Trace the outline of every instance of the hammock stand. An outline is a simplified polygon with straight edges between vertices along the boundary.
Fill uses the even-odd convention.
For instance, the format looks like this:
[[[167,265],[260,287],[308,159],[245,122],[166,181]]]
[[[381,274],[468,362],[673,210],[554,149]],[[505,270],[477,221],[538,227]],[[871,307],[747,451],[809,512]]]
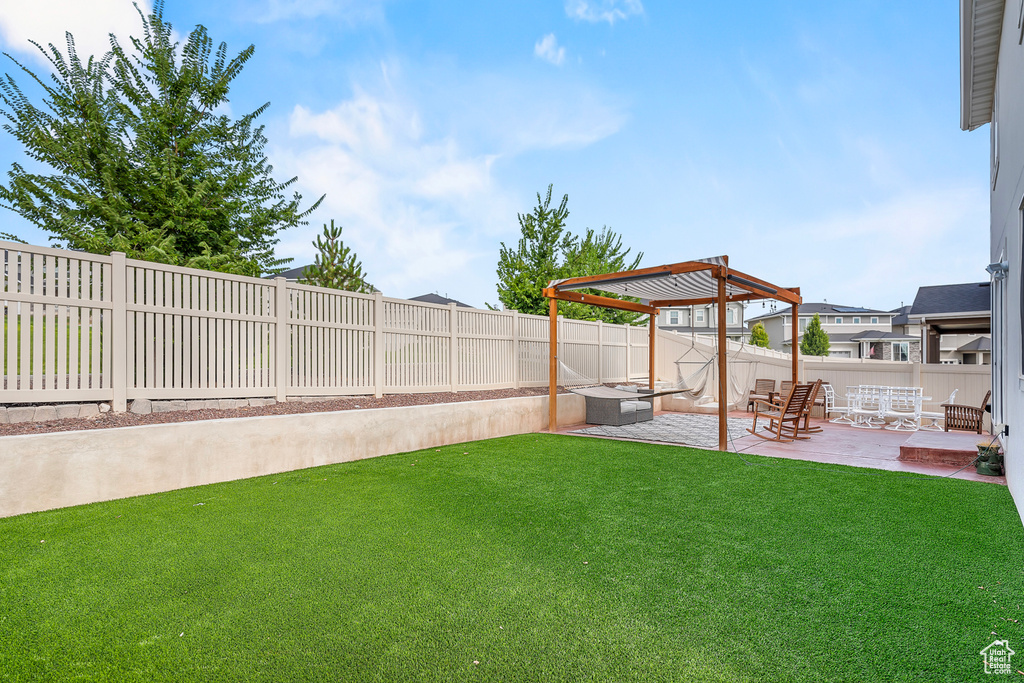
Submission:
[[[542,293],[549,299],[549,430],[553,432],[557,429],[557,386],[558,376],[557,335],[558,325],[557,302],[561,300],[649,314],[649,388],[653,393],[655,380],[655,361],[656,315],[661,307],[717,304],[717,349],[719,412],[719,450],[726,450],[728,437],[727,424],[728,394],[726,308],[728,302],[761,299],[773,299],[792,305],[792,381],[798,382],[798,308],[802,301],[799,288],[782,288],[729,267],[727,255],[711,258],[629,271],[551,281]],[[594,294],[594,290],[641,299],[640,303]]]

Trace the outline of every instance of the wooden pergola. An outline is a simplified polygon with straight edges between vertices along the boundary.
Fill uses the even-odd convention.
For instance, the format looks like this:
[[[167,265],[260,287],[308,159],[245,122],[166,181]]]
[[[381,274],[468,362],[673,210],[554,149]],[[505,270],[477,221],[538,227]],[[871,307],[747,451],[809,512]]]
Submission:
[[[549,300],[550,332],[549,379],[549,428],[553,433],[557,426],[557,388],[558,368],[557,345],[557,301],[561,300],[649,314],[649,388],[654,390],[655,374],[655,359],[656,315],[662,307],[717,304],[719,423],[719,450],[727,450],[728,375],[727,370],[726,303],[759,299],[774,299],[792,305],[792,381],[798,382],[798,308],[802,301],[799,288],[783,288],[729,267],[727,255],[712,258],[628,271],[553,281],[542,291]],[[582,289],[591,289],[642,299],[638,303],[576,291]]]

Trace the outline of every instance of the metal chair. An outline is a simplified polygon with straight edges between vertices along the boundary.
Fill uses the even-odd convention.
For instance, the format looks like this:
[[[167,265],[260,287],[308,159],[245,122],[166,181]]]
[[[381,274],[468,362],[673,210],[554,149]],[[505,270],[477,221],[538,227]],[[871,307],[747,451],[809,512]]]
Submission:
[[[921,430],[941,431],[944,430],[944,426],[938,423],[945,421],[945,410],[941,412],[923,411],[919,414],[922,421]],[[941,405],[953,404],[959,389],[954,389],[945,403]],[[922,423],[927,420],[927,424]]]

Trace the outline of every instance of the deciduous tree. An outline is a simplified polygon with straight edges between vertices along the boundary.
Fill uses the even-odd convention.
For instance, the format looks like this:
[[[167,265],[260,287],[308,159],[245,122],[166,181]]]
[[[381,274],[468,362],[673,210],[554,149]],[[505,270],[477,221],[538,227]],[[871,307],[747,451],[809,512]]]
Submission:
[[[548,314],[548,303],[541,290],[552,280],[621,271],[636,268],[642,258],[642,253],[628,261],[630,249],[623,248],[621,236],[606,226],[599,231],[588,229],[582,237],[574,236],[566,227],[568,195],[564,195],[556,209],[551,207],[553,185],[549,185],[545,196],[537,195],[537,205],[530,214],[518,214],[521,236],[515,249],[509,248],[502,242],[497,270],[499,299],[506,308],[524,313],[543,315]],[[559,313],[569,318],[633,324],[646,319],[646,315],[572,302],[559,301]],[[592,290],[583,291],[633,301],[638,299]]]

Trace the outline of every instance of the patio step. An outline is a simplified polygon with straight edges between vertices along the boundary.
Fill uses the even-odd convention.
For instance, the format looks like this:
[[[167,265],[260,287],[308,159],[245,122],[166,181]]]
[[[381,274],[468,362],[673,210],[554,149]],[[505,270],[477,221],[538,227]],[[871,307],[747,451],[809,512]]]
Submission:
[[[972,462],[978,456],[977,443],[990,441],[993,437],[971,433],[953,432],[939,432],[922,430],[914,433],[900,447],[899,460],[904,461],[963,466]]]

